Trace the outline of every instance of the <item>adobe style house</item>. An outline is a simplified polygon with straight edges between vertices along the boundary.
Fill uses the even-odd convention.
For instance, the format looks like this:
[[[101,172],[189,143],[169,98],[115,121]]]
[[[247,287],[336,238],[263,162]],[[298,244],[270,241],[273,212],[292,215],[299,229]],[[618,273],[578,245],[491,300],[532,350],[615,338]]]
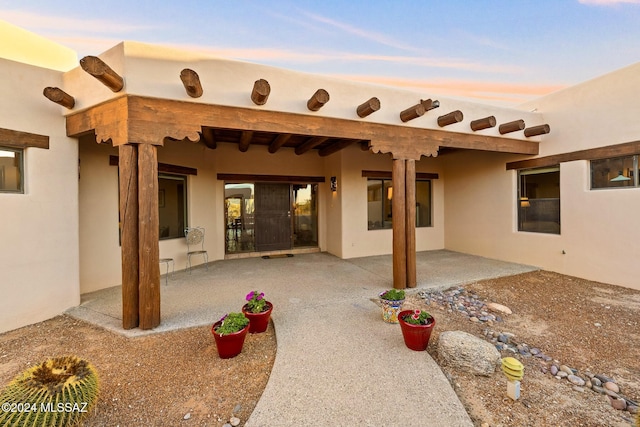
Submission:
[[[0,36],[24,43],[13,52],[6,42],[0,49],[1,88],[0,113],[0,290],[0,332],[50,318],[79,303],[83,293],[119,285],[123,286],[123,328],[154,328],[160,321],[159,258],[173,258],[177,270],[187,268],[186,227],[204,227],[208,261],[283,252],[325,251],[343,259],[393,253],[394,287],[416,287],[415,252],[442,248],[536,267],[640,290],[637,261],[640,250],[640,232],[635,213],[640,211],[639,159],[640,155],[640,63],[510,109],[400,89],[340,80],[126,41],[99,55],[77,59],[75,52],[0,22]],[[192,264],[203,263],[203,257],[193,256]]]

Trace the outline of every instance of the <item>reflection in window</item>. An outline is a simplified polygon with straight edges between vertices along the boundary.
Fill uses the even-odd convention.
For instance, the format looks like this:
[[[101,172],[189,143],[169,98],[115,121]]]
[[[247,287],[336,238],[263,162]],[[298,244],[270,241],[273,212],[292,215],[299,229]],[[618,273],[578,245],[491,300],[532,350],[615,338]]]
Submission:
[[[6,192],[23,193],[23,150],[10,148],[0,147],[0,192]]]
[[[227,183],[225,186],[225,217],[226,233],[225,237],[226,249],[226,253],[249,252],[255,251],[255,223],[254,200],[254,183]]]
[[[559,166],[553,167],[518,171],[519,182],[518,213],[518,230],[523,231],[556,234],[560,234],[560,174]]]
[[[591,189],[612,188],[639,187],[638,176],[639,172],[638,155],[629,156],[596,160],[591,160]]]
[[[386,179],[373,179],[369,178],[367,184],[367,194],[368,230],[383,229],[388,229],[392,228],[392,222],[393,214],[392,207],[393,191],[392,180]],[[432,226],[431,209],[431,180],[420,180],[416,182],[416,227],[427,227]]]
[[[159,207],[159,219],[160,231],[159,235],[160,239],[167,239],[184,237],[184,230],[187,225],[186,221],[187,215],[186,183],[187,177],[178,175],[159,174],[158,179],[158,183],[159,193],[158,197]]]
[[[317,198],[317,194],[318,184],[292,184],[293,192],[293,247],[318,246]]]

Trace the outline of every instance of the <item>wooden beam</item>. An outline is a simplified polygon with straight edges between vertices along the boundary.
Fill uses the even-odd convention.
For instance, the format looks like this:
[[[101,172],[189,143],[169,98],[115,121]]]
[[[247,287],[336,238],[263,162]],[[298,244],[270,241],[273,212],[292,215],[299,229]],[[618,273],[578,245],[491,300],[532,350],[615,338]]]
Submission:
[[[239,144],[239,151],[244,152],[248,150],[250,144],[253,137],[253,132],[251,131],[243,131],[241,135],[240,141]]]
[[[457,110],[438,117],[437,122],[440,127],[448,126],[449,125],[463,121],[463,113],[459,110]]]
[[[245,174],[234,174],[218,173],[216,179],[231,182],[250,182],[254,181],[259,182],[279,182],[302,183],[322,183],[326,181],[325,176],[301,176],[279,175],[267,175]]]
[[[470,126],[470,128],[474,131],[476,131],[494,127],[496,124],[496,118],[493,116],[489,116],[487,117],[471,121]]]
[[[365,170],[362,170],[361,175],[362,177],[373,178],[385,178],[392,179],[392,172],[390,171]],[[432,173],[416,172],[415,174],[417,180],[426,180],[439,179],[439,173]]]
[[[405,161],[406,213],[405,225],[406,261],[406,286],[409,288],[415,288],[417,285],[416,272],[416,181],[415,160],[410,159]]]
[[[552,166],[560,163],[581,160],[593,160],[636,155],[640,154],[640,140],[631,142],[601,147],[583,150],[524,160],[506,163],[506,170],[525,169]]]
[[[8,129],[0,128],[0,145],[12,148],[25,148],[32,147],[36,148],[49,149],[49,136],[42,135]]]
[[[264,105],[267,101],[271,90],[268,81],[263,79],[255,80],[251,95],[252,101],[257,105]]]
[[[58,104],[68,109],[72,109],[75,105],[75,100],[73,97],[57,87],[46,87],[43,91],[43,95],[48,99],[53,102]]]
[[[177,174],[188,175],[192,175],[197,176],[197,169],[188,167],[171,164],[162,163],[158,163],[158,172]],[[119,157],[112,154],[109,158],[109,166],[119,166]]]
[[[421,100],[420,102],[423,106],[424,107],[426,112],[427,112],[440,106],[440,104],[438,100],[427,99],[425,100]]]
[[[268,151],[272,154],[276,152],[283,146],[287,143],[287,141],[293,136],[290,134],[279,134],[271,143],[269,146]]]
[[[426,110],[423,104],[419,103],[402,111],[400,114],[400,118],[402,122],[407,122],[421,116],[425,114]]]
[[[124,79],[99,58],[94,56],[86,56],[80,60],[80,64],[83,70],[97,79],[114,92],[118,92],[124,88]]]
[[[139,305],[140,319],[139,324],[140,328],[145,330],[157,327],[160,323],[160,283],[159,260],[159,222],[157,149],[155,145],[147,144],[138,144],[138,201],[139,211],[138,220],[139,242],[138,254],[139,264]]]
[[[526,128],[524,131],[524,135],[527,137],[531,137],[550,133],[550,127],[547,123],[542,125]]]
[[[324,157],[335,153],[351,145],[356,142],[356,140],[350,139],[342,139],[326,147],[319,150],[319,156]]]
[[[122,316],[123,328],[127,330],[137,327],[139,323],[139,250],[138,219],[138,151],[136,145],[125,144],[118,147],[119,157],[113,156],[118,160],[119,174],[120,231],[121,235],[122,290]]]
[[[357,107],[356,111],[358,116],[362,118],[366,117],[374,112],[379,110],[381,105],[379,100],[377,97],[373,97],[368,100]]]
[[[502,124],[499,127],[499,132],[501,135],[513,132],[522,130],[525,128],[525,124],[524,120],[517,120],[515,121],[514,121]]]
[[[217,143],[215,139],[214,131],[212,128],[204,127],[202,129],[201,136],[201,140],[207,148],[214,149],[218,148],[217,147]]]
[[[393,188],[392,207],[393,247],[393,287],[397,289],[402,289],[406,288],[406,273],[407,259],[405,239],[406,239],[406,208],[405,197],[406,187],[405,180],[405,159],[393,159],[392,170],[392,184]]]
[[[322,107],[328,102],[330,98],[329,94],[326,90],[322,89],[318,89],[310,99],[308,100],[307,105],[308,109],[312,111],[318,111]]]
[[[180,78],[184,86],[187,93],[190,97],[195,98],[201,97],[203,93],[203,89],[200,81],[199,76],[196,72],[190,69],[186,68],[180,72]]]
[[[300,155],[305,153],[326,141],[329,138],[325,137],[313,137],[308,139],[303,143],[295,148],[295,154]]]
[[[193,141],[199,140],[202,127],[243,130],[271,133],[365,140],[370,141],[369,149],[373,152],[393,153],[395,157],[419,159],[421,155],[430,155],[440,147],[470,149],[530,155],[538,155],[539,141],[514,138],[407,126],[377,123],[368,121],[342,119],[317,115],[279,112],[253,108],[235,107],[134,96],[127,96],[114,99],[86,110],[70,113],[67,118],[67,136],[76,136],[95,131],[98,139],[105,141],[112,137],[114,146],[129,142],[159,144],[165,136],[171,136],[180,139],[187,137]]]

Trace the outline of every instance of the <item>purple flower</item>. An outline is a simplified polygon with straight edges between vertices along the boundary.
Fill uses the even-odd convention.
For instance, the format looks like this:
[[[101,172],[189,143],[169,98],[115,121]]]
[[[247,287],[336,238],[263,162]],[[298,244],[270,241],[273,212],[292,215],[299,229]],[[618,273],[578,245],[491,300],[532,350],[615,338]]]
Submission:
[[[250,301],[253,298],[255,291],[251,291],[250,293],[246,295],[246,301]]]
[[[257,300],[260,300],[264,298],[264,293],[260,293],[258,297],[257,296]]]

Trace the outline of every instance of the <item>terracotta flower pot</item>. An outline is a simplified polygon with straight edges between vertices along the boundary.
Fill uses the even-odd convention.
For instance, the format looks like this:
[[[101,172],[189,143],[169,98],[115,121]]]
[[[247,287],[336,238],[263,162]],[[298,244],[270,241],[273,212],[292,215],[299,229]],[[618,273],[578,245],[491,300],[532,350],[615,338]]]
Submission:
[[[218,321],[212,327],[212,331],[220,358],[225,359],[234,357],[241,353],[246,336],[249,329],[249,325],[237,332],[223,335],[218,334],[215,330],[222,322]]]
[[[405,300],[404,299],[395,301],[391,300],[387,300],[380,297],[379,299],[381,303],[382,309],[382,317],[385,322],[389,323],[398,324],[398,314],[402,308]]]
[[[271,313],[273,309],[273,304],[267,301],[266,304],[267,310],[259,313],[254,313],[250,311],[246,303],[242,308],[242,313],[250,320],[249,329],[249,333],[258,333],[265,332],[268,326]]]
[[[413,314],[414,310],[403,310],[398,315],[398,320],[400,324],[405,344],[410,349],[416,351],[423,351],[427,348],[432,331],[435,325],[435,318],[431,317],[431,323],[424,325],[416,325],[408,323],[403,320],[403,316],[410,316]]]

